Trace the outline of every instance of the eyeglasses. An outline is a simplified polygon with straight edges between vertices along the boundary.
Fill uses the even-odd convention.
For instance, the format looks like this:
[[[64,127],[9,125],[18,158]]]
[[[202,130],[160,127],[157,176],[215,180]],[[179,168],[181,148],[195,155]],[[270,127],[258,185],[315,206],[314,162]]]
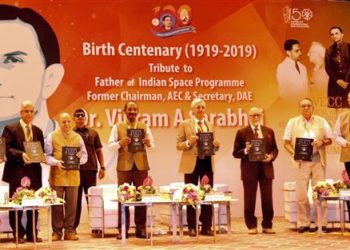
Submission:
[[[75,114],[74,117],[80,118],[84,118],[85,116],[85,114]]]
[[[252,114],[249,116],[254,117],[260,117],[262,115],[260,114]]]
[[[310,107],[313,105],[308,104],[304,104],[300,106],[303,108]]]

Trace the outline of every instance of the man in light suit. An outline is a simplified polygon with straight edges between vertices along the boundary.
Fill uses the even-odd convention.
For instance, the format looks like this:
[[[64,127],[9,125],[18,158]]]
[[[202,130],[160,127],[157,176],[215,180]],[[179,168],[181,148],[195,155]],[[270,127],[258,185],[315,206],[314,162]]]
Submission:
[[[262,223],[263,233],[271,234],[275,233],[272,228],[272,223],[274,212],[273,208],[272,185],[272,181],[274,177],[273,161],[275,160],[278,154],[278,149],[276,144],[275,137],[273,130],[261,124],[263,115],[262,113],[262,109],[254,107],[249,110],[249,117],[250,125],[241,129],[237,132],[234,144],[233,157],[241,159],[241,178],[243,182],[244,192],[244,211],[245,221],[249,234],[257,234],[257,219],[255,215],[255,210],[257,187],[259,183],[262,205],[263,219]],[[253,139],[259,139],[260,137],[265,143],[266,156],[264,160],[260,161],[249,161],[249,152],[252,146],[250,142]]]
[[[9,183],[9,193],[10,197],[15,193],[17,188],[21,187],[21,179],[27,176],[30,180],[30,184],[29,188],[36,190],[42,186],[42,171],[40,163],[30,163],[30,160],[28,156],[24,151],[24,147],[23,142],[28,141],[39,141],[44,149],[44,139],[42,130],[31,123],[33,121],[35,112],[34,105],[31,101],[24,101],[21,105],[20,117],[21,116],[20,121],[13,124],[5,126],[2,136],[6,139],[6,154],[7,160],[4,168],[2,180],[5,182]],[[25,243],[24,236],[25,234],[28,242],[33,242],[32,211],[27,211],[27,224],[25,228],[22,225],[21,220],[23,211],[18,211],[18,243]],[[9,211],[10,224],[16,238],[16,230],[15,211]],[[35,224],[37,223],[38,213],[36,210],[35,215]],[[36,242],[42,242],[42,238],[36,237]],[[35,230],[35,235],[37,234],[37,230]]]
[[[206,175],[209,179],[209,183],[213,188],[214,166],[214,156],[206,156],[198,155],[196,143],[198,139],[197,133],[202,132],[214,132],[214,126],[203,118],[205,118],[205,111],[206,105],[203,99],[195,99],[192,101],[191,108],[193,117],[184,121],[179,125],[177,139],[177,144],[176,146],[178,150],[182,151],[182,155],[179,167],[179,172],[183,173],[185,184],[190,183],[198,185],[198,181]],[[201,234],[210,236],[214,233],[211,228],[212,224],[212,213],[211,206],[203,205],[201,208],[201,213],[200,218],[202,225]],[[187,206],[187,219],[189,231],[189,235],[193,237],[197,235],[196,228],[196,222],[195,211],[192,206]],[[219,144],[215,139],[214,142],[215,151],[219,149]]]

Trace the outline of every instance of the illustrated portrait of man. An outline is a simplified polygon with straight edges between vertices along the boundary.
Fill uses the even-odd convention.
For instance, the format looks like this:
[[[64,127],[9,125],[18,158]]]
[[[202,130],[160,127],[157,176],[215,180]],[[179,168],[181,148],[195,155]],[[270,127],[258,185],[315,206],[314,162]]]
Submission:
[[[344,36],[342,28],[337,26],[335,26],[330,28],[329,32],[333,43],[326,51],[325,56],[325,68],[329,76],[328,87],[328,108],[345,108],[349,107],[347,100],[347,95],[350,90],[350,44],[343,41],[343,36]]]
[[[289,39],[284,42],[284,49],[286,53],[286,57],[283,62],[280,63],[277,68],[277,80],[279,88],[279,95],[281,99],[285,100],[296,99],[300,99],[305,96],[308,96],[308,78],[306,68],[300,61],[301,54],[302,54],[300,45],[299,41],[293,39]]]
[[[310,91],[313,96],[321,96],[326,95],[327,83],[329,78],[326,72],[325,67],[325,53],[326,49],[325,48],[321,43],[315,41],[311,43],[311,45],[307,54],[309,58],[309,60],[314,66],[311,73],[310,80]]]
[[[55,126],[55,122],[49,117],[46,101],[54,92],[60,83],[64,74],[64,70],[63,66],[60,62],[60,52],[57,38],[51,26],[43,17],[33,10],[28,8],[19,8],[14,6],[4,5],[0,5],[0,31],[1,35],[0,46],[0,107],[0,133],[6,125],[19,121],[20,118],[17,109],[24,100],[33,100],[36,112],[34,123],[38,125],[43,131],[45,135],[54,130]]]
[[[173,25],[172,16],[167,14],[163,16],[162,19],[162,25],[165,30],[167,30],[167,31],[172,29],[173,27]]]

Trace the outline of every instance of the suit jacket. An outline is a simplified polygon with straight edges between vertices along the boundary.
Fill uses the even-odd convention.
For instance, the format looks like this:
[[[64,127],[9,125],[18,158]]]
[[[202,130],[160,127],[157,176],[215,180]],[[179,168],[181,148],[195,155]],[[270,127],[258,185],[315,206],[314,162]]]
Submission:
[[[196,129],[195,121],[196,120],[192,119],[185,120],[179,125],[177,137],[177,142],[176,146],[178,150],[182,151],[182,154],[179,167],[179,172],[181,173],[188,174],[193,172],[195,168],[196,163],[198,154],[197,151],[197,146],[187,147],[186,142],[191,136],[195,136],[197,134]],[[214,127],[210,122],[204,121],[209,131],[210,132],[214,132]],[[214,173],[214,158],[212,155],[211,159],[212,167]]]
[[[31,179],[31,188],[36,189],[40,188],[42,185],[42,171],[40,163],[34,163],[25,165],[22,156],[23,151],[24,153],[24,147],[23,143],[25,140],[25,136],[22,128],[19,122],[14,124],[9,125],[4,128],[2,136],[6,138],[6,154],[7,160],[5,163],[2,180],[8,183],[18,183],[22,177],[26,176]],[[36,126],[32,124],[33,141],[39,141],[44,149],[44,139],[42,130]]]
[[[263,167],[265,179],[274,179],[274,172],[273,165],[272,161],[276,158],[278,154],[278,150],[273,130],[265,126],[261,126],[261,131],[263,135],[265,141],[266,151],[267,154],[273,154],[273,160],[269,162],[250,162],[248,156],[244,151],[246,142],[254,138],[254,132],[250,125],[241,129],[237,132],[234,144],[233,157],[242,159],[240,164],[241,170],[241,180],[256,180],[258,175],[258,168]]]

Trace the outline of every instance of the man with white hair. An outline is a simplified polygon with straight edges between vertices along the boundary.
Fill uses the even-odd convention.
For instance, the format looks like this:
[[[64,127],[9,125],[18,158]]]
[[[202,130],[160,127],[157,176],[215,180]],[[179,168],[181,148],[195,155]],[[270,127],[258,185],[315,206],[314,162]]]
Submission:
[[[288,122],[283,136],[284,144],[284,148],[291,154],[293,163],[291,166],[297,169],[296,176],[296,188],[298,215],[298,221],[297,223],[299,228],[298,232],[302,233],[310,231],[310,205],[307,195],[310,179],[312,187],[319,181],[325,180],[326,163],[326,146],[331,144],[333,136],[332,131],[327,121],[322,117],[313,114],[314,112],[314,106],[312,100],[308,98],[303,98],[299,103],[300,115],[292,118]],[[295,147],[297,138],[302,138],[313,139],[312,146],[312,157],[311,161],[302,160],[294,161]],[[317,214],[317,201],[315,200],[313,204],[314,206],[314,210],[315,218],[321,218],[322,222],[322,231],[329,232],[327,225],[327,204],[324,200],[321,204],[321,214]]]
[[[274,234],[275,232],[272,228],[273,215],[274,217],[272,190],[272,183],[274,176],[273,162],[276,158],[278,154],[278,150],[275,138],[274,131],[266,126],[262,125],[263,115],[262,109],[256,107],[252,107],[249,112],[249,125],[241,129],[237,132],[234,144],[233,157],[241,159],[241,178],[243,183],[244,193],[244,213],[245,221],[249,234],[257,234],[257,219],[255,215],[255,210],[257,187],[259,183],[262,209],[263,215],[262,228],[263,228],[262,232],[268,234]],[[249,157],[249,153],[252,148],[251,139],[262,139],[265,145],[265,159],[258,161],[250,161]]]
[[[83,140],[79,134],[73,131],[73,120],[69,113],[61,113],[59,116],[59,129],[54,131],[49,134],[45,141],[45,151],[47,155],[47,164],[50,165],[50,171],[49,182],[51,187],[56,191],[59,198],[64,198],[66,202],[64,206],[53,206],[52,211],[52,226],[53,228],[52,241],[58,241],[62,239],[64,228],[64,240],[76,240],[80,239],[76,235],[74,226],[76,214],[78,191],[80,180],[79,170],[69,170],[64,166],[63,157],[63,147],[79,147],[80,151],[76,154],[80,159],[80,164],[86,164],[88,156],[85,145]]]
[[[206,176],[209,178],[209,184],[213,187],[214,179],[213,181],[214,173],[214,156],[199,155],[197,147],[198,133],[214,132],[214,126],[209,122],[205,120],[205,111],[206,105],[203,99],[194,99],[191,104],[192,118],[185,120],[179,125],[177,137],[177,142],[176,146],[178,150],[182,151],[182,155],[179,167],[179,172],[184,174],[184,180],[186,184],[190,183],[198,185],[199,180]],[[201,235],[213,236],[212,225],[212,211],[211,206],[206,205],[202,205],[200,219],[202,223]],[[197,235],[196,228],[196,220],[195,211],[192,206],[187,206],[187,219],[189,231],[189,235],[193,237]],[[213,143],[215,150],[219,150],[219,142],[214,139]]]
[[[2,180],[5,182],[9,183],[9,192],[10,198],[16,191],[16,189],[22,186],[21,180],[26,177],[29,178],[30,182],[29,188],[35,190],[39,189],[42,185],[42,169],[40,163],[32,163],[29,158],[24,149],[24,142],[39,141],[43,149],[44,145],[44,138],[42,130],[38,127],[32,124],[35,114],[35,109],[34,104],[30,101],[24,101],[21,105],[20,115],[21,119],[17,122],[10,125],[6,125],[2,134],[6,141],[6,154],[7,160],[5,163]],[[18,211],[18,226],[16,227],[15,211],[10,211],[9,214],[10,224],[13,231],[14,237],[16,237],[16,229],[18,229],[18,243],[25,243],[24,236],[25,234],[28,242],[34,242],[33,232],[37,242],[42,242],[42,238],[36,237],[38,230],[34,230],[32,221],[33,211],[27,211],[27,223],[24,228],[21,222],[23,211]],[[37,223],[38,213],[36,210],[35,215],[35,226]]]

